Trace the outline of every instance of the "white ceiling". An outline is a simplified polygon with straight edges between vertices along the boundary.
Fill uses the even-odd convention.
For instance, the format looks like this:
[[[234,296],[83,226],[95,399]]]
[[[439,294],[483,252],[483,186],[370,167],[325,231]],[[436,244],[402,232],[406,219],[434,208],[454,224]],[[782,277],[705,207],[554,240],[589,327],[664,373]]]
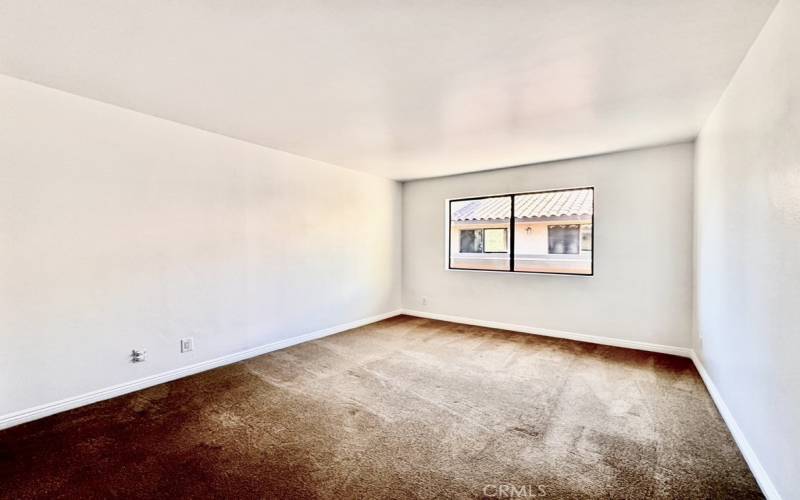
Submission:
[[[255,1],[76,0],[66,1],[0,0],[0,71],[5,74],[270,147],[396,179],[422,178],[564,158],[694,138],[775,4],[775,0],[287,0]]]

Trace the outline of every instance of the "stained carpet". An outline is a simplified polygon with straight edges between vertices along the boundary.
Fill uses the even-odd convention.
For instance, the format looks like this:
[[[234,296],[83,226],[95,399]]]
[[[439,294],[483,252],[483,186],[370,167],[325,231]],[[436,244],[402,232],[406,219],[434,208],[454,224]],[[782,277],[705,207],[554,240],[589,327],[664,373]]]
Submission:
[[[331,498],[659,498],[763,498],[690,360],[677,357],[402,316],[78,409],[0,432],[0,498]]]

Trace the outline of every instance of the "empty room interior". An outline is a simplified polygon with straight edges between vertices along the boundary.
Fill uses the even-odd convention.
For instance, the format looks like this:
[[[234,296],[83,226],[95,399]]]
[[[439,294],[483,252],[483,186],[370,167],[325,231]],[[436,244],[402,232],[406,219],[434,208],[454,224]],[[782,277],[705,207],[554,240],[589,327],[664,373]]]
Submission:
[[[446,0],[440,1],[0,0],[0,499],[109,498],[365,499],[551,498],[560,499],[800,499],[800,0]]]

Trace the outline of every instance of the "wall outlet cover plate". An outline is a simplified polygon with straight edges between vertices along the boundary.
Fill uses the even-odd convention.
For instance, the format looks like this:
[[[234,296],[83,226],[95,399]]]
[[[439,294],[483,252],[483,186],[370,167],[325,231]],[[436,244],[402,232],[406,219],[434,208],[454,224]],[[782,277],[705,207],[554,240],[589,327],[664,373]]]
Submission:
[[[181,353],[183,353],[188,352],[193,350],[193,338],[183,338],[180,343]]]

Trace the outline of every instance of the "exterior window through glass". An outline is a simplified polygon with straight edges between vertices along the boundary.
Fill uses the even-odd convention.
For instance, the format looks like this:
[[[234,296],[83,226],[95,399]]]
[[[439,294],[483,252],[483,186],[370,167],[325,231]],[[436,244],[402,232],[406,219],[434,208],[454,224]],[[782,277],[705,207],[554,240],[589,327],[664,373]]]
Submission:
[[[505,228],[488,228],[484,230],[484,242],[485,252],[490,253],[500,253],[508,251],[508,230]]]
[[[552,225],[548,227],[548,254],[579,254],[579,233],[580,229],[578,225]]]
[[[483,253],[483,235],[481,229],[460,230],[460,253]]]
[[[592,252],[592,224],[581,225],[581,252]]]

